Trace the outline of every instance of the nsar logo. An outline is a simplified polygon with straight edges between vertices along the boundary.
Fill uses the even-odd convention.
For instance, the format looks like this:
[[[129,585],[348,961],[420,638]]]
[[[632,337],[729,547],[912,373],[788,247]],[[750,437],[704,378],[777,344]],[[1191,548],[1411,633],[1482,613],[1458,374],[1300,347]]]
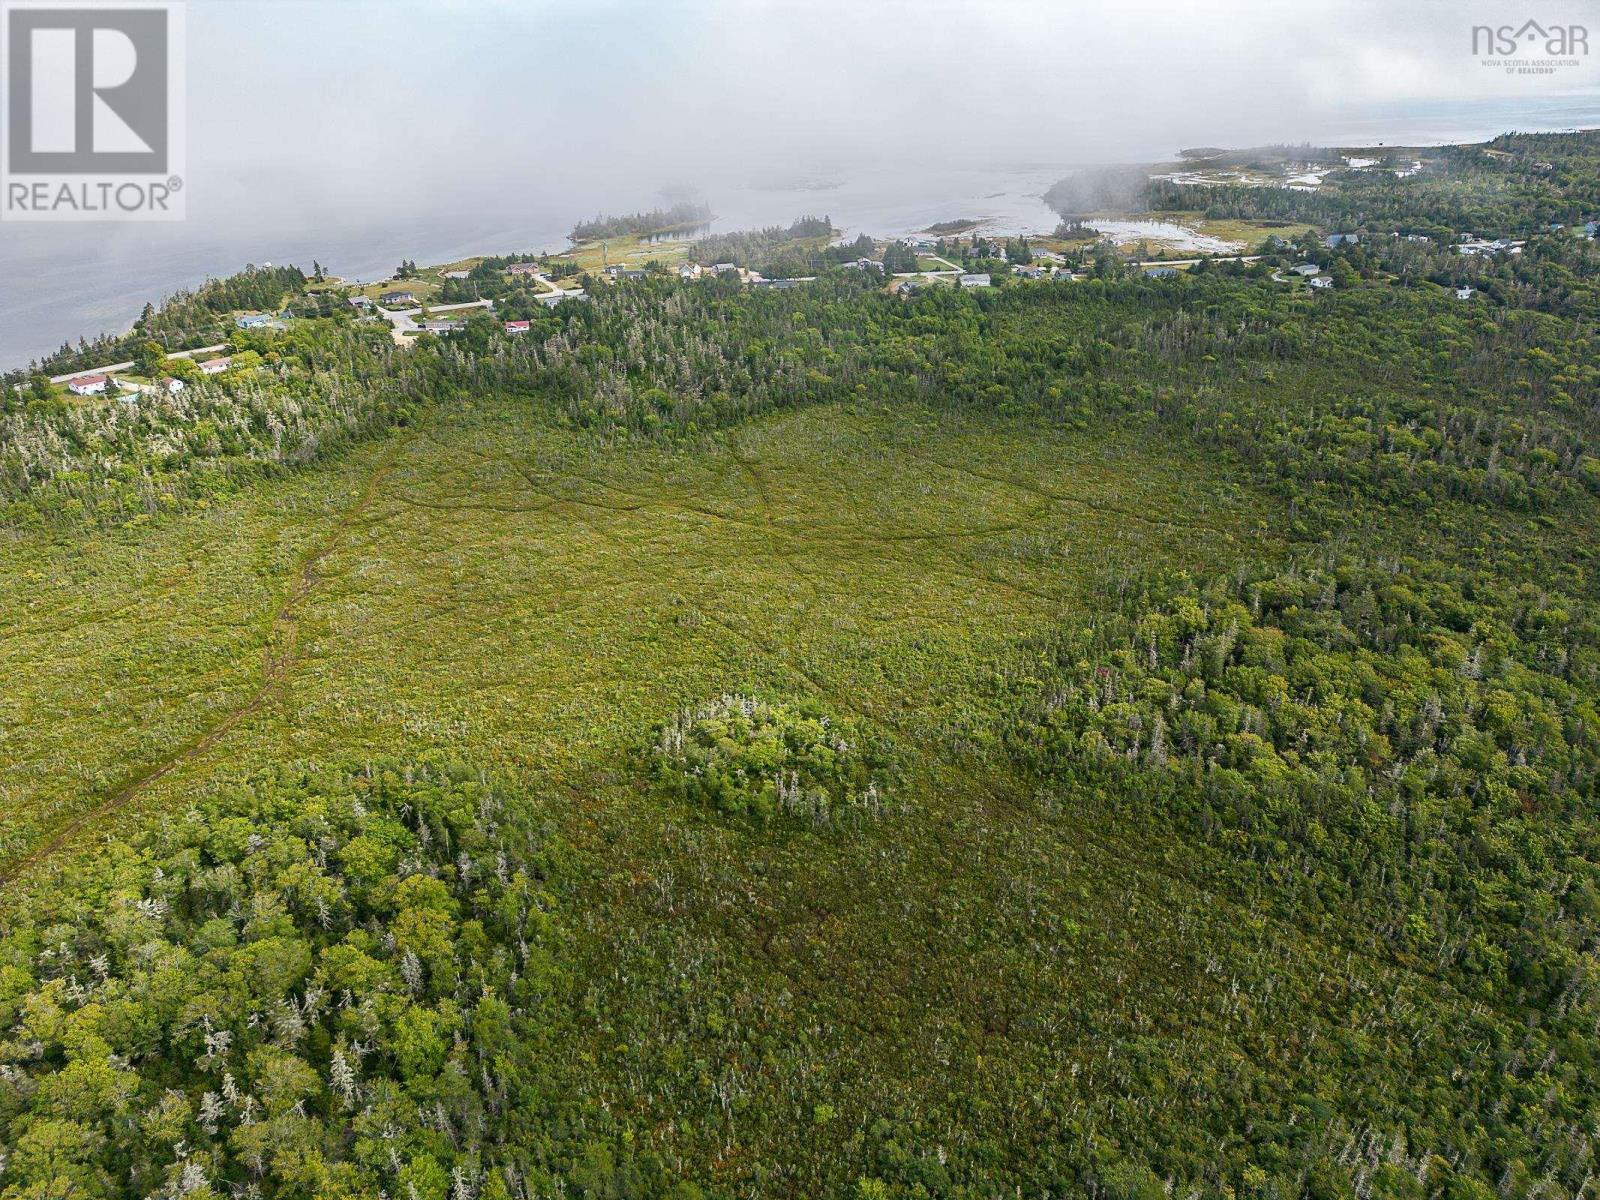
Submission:
[[[1563,68],[1578,67],[1589,52],[1587,27],[1575,24],[1544,24],[1530,19],[1519,25],[1509,23],[1498,26],[1477,25],[1472,27],[1472,52],[1483,57],[1483,66],[1504,69],[1507,74],[1550,75]]]

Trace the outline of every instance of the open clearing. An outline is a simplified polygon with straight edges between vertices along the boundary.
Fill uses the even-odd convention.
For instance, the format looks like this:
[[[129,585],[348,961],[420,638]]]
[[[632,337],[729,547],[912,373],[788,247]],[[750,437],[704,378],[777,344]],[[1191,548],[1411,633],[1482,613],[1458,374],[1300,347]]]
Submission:
[[[1072,610],[1081,579],[1158,560],[1205,566],[1233,555],[1260,514],[1222,505],[1201,464],[1151,456],[1113,435],[971,426],[929,414],[921,422],[827,409],[758,422],[688,449],[611,451],[498,404],[463,410],[215,509],[135,534],[100,535],[72,548],[18,540],[6,552],[2,587],[16,600],[0,620],[0,796],[8,809],[0,861],[5,873],[133,823],[195,787],[295,757],[440,746],[577,785],[679,705],[734,688],[814,694],[911,739],[975,735],[981,722],[972,674],[1006,642]]]

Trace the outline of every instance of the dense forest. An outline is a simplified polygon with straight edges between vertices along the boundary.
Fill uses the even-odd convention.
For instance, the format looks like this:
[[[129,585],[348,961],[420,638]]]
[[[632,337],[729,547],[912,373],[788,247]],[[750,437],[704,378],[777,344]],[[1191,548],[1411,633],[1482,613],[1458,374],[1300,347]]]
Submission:
[[[1418,174],[1401,174],[1386,164],[1377,169],[1334,169],[1335,187],[1315,189],[1255,186],[1235,183],[1179,183],[1164,179],[1150,180],[1143,189],[1142,201],[1150,211],[1197,210],[1213,217],[1307,220],[1342,231],[1352,229],[1423,234],[1452,239],[1468,232],[1491,238],[1521,236],[1546,229],[1551,223],[1581,224],[1600,211],[1600,159],[1591,134],[1524,135],[1508,134],[1481,145],[1418,151],[1426,157]],[[1065,217],[1082,210],[1057,201],[1051,201]]]
[[[713,215],[710,206],[702,202],[681,201],[667,208],[616,216],[602,215],[575,225],[570,235],[572,241],[579,242],[630,235],[648,235],[693,229],[710,221]]]
[[[136,537],[407,431],[460,422],[452,472],[489,462],[531,493],[512,506],[476,487],[407,496],[407,507],[502,511],[495,554],[532,569],[555,551],[504,532],[563,502],[601,539],[644,554],[605,522],[662,503],[639,483],[601,480],[602,463],[647,450],[677,472],[731,450],[733,435],[800,413],[885,421],[879,452],[921,453],[930,511],[935,468],[1024,493],[1058,524],[993,547],[995,586],[1018,593],[1070,575],[1078,600],[996,643],[963,647],[978,688],[966,711],[938,713],[960,745],[927,745],[922,715],[852,702],[892,667],[863,651],[824,687],[808,640],[794,656],[808,694],[763,694],[738,677],[639,723],[589,792],[516,755],[446,756],[423,736],[404,760],[373,755],[371,733],[321,709],[333,754],[201,788],[138,835],[28,880],[26,902],[0,914],[0,1197],[188,1196],[486,1198],[782,1195],[931,1198],[1563,1200],[1600,1196],[1600,300],[1595,291],[1600,135],[1515,135],[1438,153],[1421,175],[1338,171],[1322,191],[1149,183],[1149,206],[1361,231],[1356,242],[1268,242],[1263,258],[1150,279],[1101,252],[1089,279],[893,294],[847,261],[826,219],[696,242],[694,256],[818,279],[782,292],[659,271],[549,309],[491,258],[462,280],[531,322],[515,337],[489,316],[406,348],[340,309],[235,338],[253,368],[136,405],[69,406],[17,380],[0,417],[0,520],[8,536],[77,547]],[[1033,438],[1168,448],[1211,494],[1255,505],[1215,558],[1180,571],[1156,557],[1076,564],[1062,509],[1104,461],[1063,462],[1049,486],[989,457],[946,463],[930,448],[940,421]],[[794,563],[847,537],[785,524],[771,480],[733,453],[756,498],[738,512],[682,501],[674,521],[710,520]],[[282,305],[305,280],[253,272],[146,317],[140,332],[204,328],[199,312]],[[1086,516],[1121,548],[1211,536],[1193,513],[1099,504]],[[672,637],[741,632],[677,579]],[[454,599],[484,591],[483,636],[511,639],[490,580],[453,577]],[[1333,272],[1327,296],[1287,288],[1274,272],[1307,257]],[[688,222],[677,210],[580,226],[586,237]],[[1521,253],[1458,254],[1465,233],[1523,238]],[[1029,242],[972,246],[969,262],[1028,262]],[[943,530],[941,545],[1020,536],[1000,523]],[[482,428],[503,420],[520,455],[497,459]],[[565,704],[531,688],[471,703]],[[626,789],[626,819],[594,800],[603,786]],[[799,568],[750,588],[817,587]],[[1089,199],[1126,184],[1120,174],[1079,187]],[[429,546],[447,574],[459,550]]]

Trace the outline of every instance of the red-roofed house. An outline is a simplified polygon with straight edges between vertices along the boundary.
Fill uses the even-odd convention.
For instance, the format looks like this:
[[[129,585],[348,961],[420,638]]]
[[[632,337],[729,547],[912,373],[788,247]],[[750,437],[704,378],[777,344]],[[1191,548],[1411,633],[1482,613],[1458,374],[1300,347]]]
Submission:
[[[76,395],[85,396],[95,394],[103,394],[106,390],[109,382],[107,376],[102,374],[79,376],[67,382],[67,386],[69,391]]]
[[[509,334],[519,334],[528,332],[530,328],[530,321],[526,320],[509,320],[504,323],[505,331]]]
[[[199,370],[206,375],[215,375],[227,371],[231,365],[231,357],[225,356],[208,360],[199,364]]]

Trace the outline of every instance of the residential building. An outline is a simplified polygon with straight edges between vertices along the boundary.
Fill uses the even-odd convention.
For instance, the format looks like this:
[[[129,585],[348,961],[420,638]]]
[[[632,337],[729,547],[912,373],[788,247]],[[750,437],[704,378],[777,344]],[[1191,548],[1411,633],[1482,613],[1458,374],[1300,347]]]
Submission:
[[[538,263],[532,262],[514,262],[507,267],[507,272],[513,276],[532,276],[541,273],[542,269]]]
[[[383,293],[379,297],[379,302],[385,305],[407,305],[414,304],[416,300],[414,293],[408,290],[395,290]]]
[[[1333,280],[1325,276],[1318,276],[1308,281],[1312,288],[1318,290],[1331,289],[1333,286]]]
[[[223,356],[207,360],[199,364],[198,368],[202,374],[210,376],[220,374],[228,370],[231,366],[231,356]]]
[[[1296,264],[1292,269],[1295,273],[1304,276],[1314,276],[1320,273],[1321,268],[1317,263],[1305,263]]]
[[[109,382],[108,377],[102,374],[97,374],[78,377],[68,381],[67,385],[69,392],[81,396],[103,394],[107,389]]]
[[[530,328],[530,322],[527,320],[509,320],[504,322],[504,327],[507,334],[518,334],[527,333]]]
[[[239,316],[235,320],[236,326],[240,329],[250,329],[263,328],[271,324],[273,319],[272,314],[254,313]]]
[[[960,274],[958,281],[960,287],[966,288],[991,287],[991,277],[989,273]]]
[[[1469,299],[1475,294],[1476,289],[1470,286],[1462,286],[1455,289],[1455,297],[1462,300]]]

